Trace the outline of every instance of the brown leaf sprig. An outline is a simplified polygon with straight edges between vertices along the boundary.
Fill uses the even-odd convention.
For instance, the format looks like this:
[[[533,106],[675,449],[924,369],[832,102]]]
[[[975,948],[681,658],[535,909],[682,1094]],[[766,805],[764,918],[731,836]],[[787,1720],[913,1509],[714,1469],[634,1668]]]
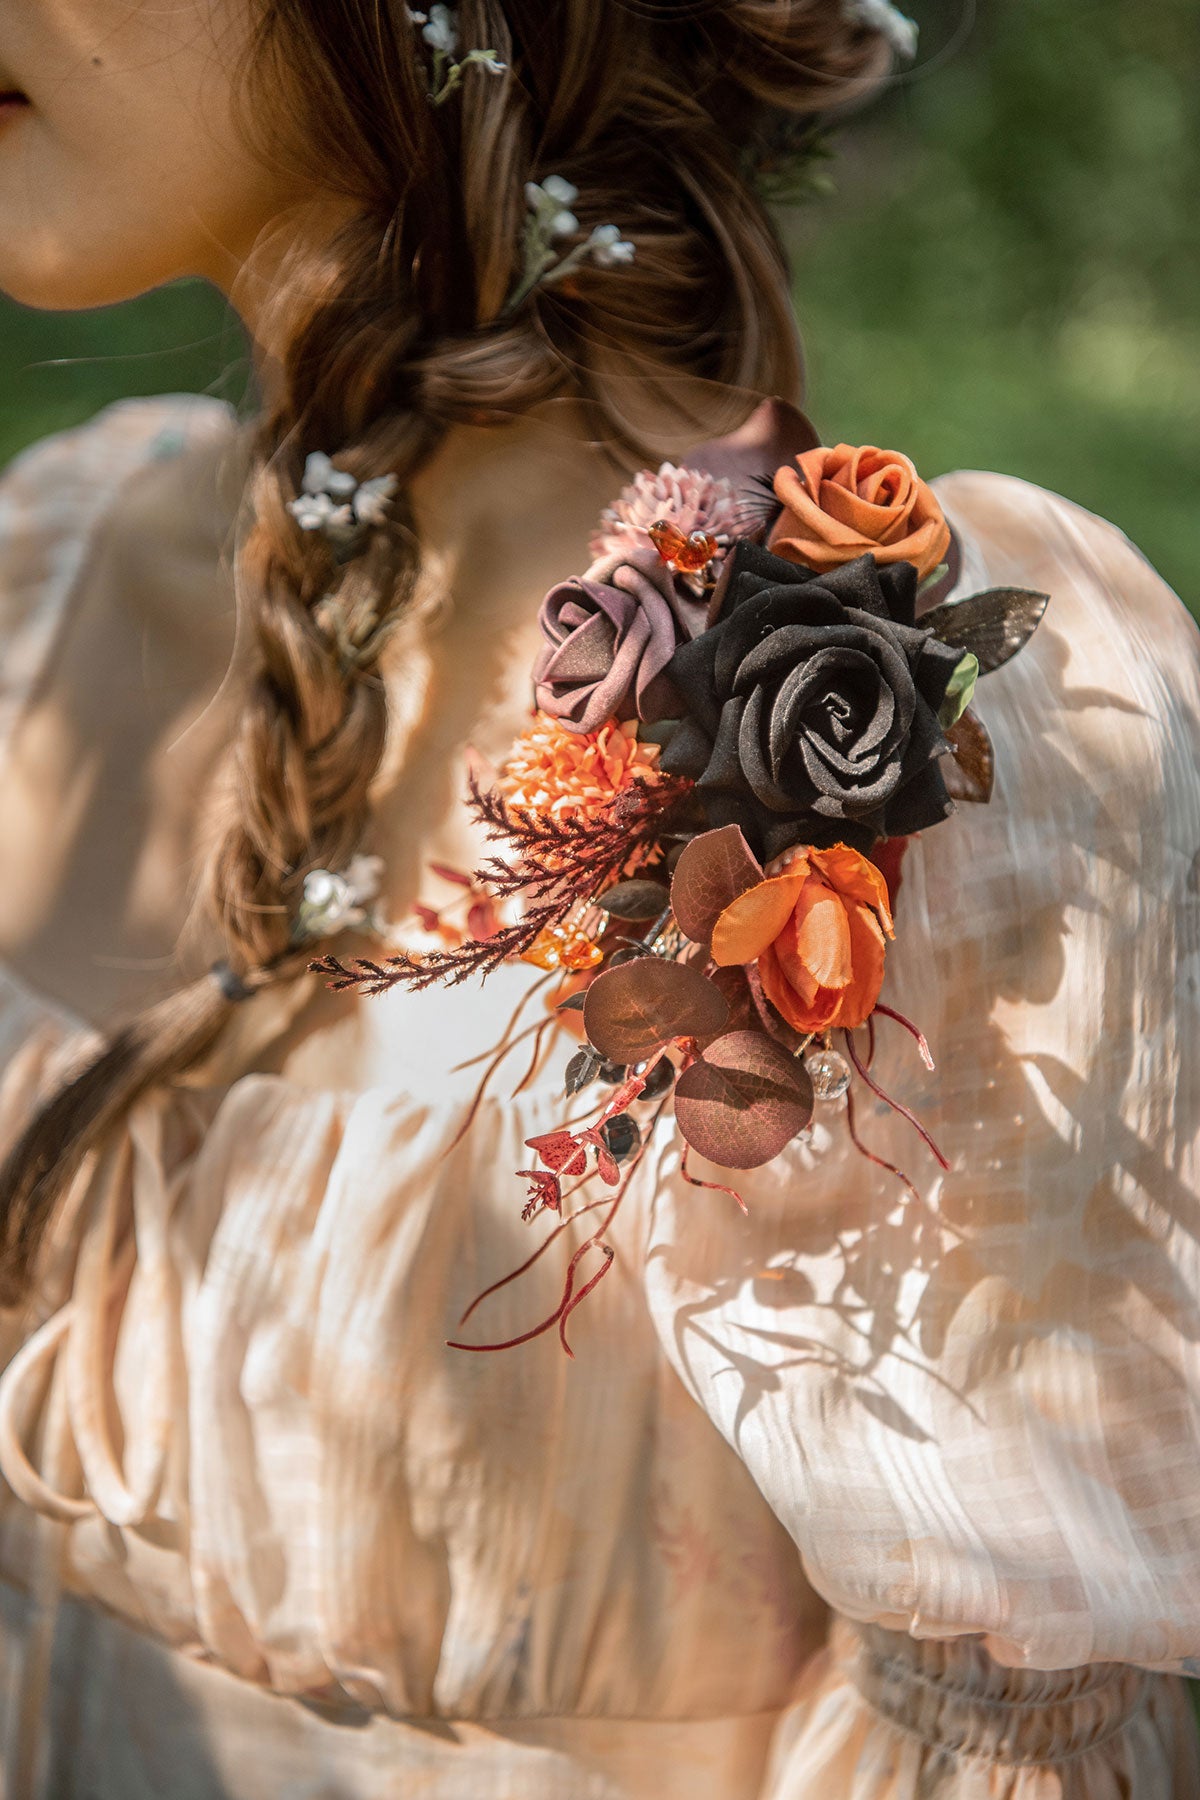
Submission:
[[[488,858],[473,878],[500,899],[521,896],[526,904],[521,918],[485,938],[426,953],[399,953],[379,961],[360,957],[346,961],[330,954],[309,963],[310,971],[324,975],[334,992],[354,989],[366,996],[378,995],[403,985],[417,992],[437,984],[455,985],[473,976],[487,976],[505,962],[526,953],[543,932],[561,923],[578,903],[592,901],[630,866],[648,860],[678,819],[693,785],[690,781],[671,777],[654,784],[636,780],[616,796],[612,805],[600,819],[555,818],[512,807],[496,789],[484,789],[472,775],[469,800],[476,818],[486,827],[489,840],[505,840],[517,851],[513,859]]]

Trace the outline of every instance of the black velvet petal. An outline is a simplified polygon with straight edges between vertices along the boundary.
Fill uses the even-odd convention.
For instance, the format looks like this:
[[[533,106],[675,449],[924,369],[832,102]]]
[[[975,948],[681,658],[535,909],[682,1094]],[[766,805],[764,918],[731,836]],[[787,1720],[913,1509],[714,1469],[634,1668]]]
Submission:
[[[880,836],[901,835],[936,822],[952,807],[936,761],[947,745],[936,718],[961,653],[913,622],[918,578],[908,563],[880,567],[867,555],[819,577],[755,546],[739,545],[728,565],[719,617],[707,631],[678,650],[666,673],[684,701],[686,716],[660,759],[663,770],[693,777],[710,826],[738,823],[758,855],[768,858],[798,841],[825,847],[840,840],[866,851]]]

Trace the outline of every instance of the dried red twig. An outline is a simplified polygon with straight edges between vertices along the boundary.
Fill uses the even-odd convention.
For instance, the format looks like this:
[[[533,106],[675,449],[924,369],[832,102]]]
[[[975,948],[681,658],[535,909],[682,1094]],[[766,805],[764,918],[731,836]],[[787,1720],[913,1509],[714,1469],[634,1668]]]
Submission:
[[[722,1192],[733,1198],[743,1213],[748,1216],[749,1210],[742,1196],[735,1190],[723,1184],[708,1181],[693,1175],[688,1168],[688,1157],[691,1146],[685,1142],[680,1167],[681,1174],[685,1182],[702,1189]]]
[[[460,1328],[466,1324],[479,1306],[491,1296],[523,1275],[551,1248],[561,1234],[580,1218],[593,1211],[610,1204],[609,1196],[605,1195],[586,1204],[560,1220],[533,1253],[515,1269],[486,1288],[474,1299],[459,1320]]]
[[[922,1204],[921,1196],[915,1186],[903,1171],[889,1161],[869,1149],[859,1137],[855,1119],[853,1090],[849,1089],[846,1094],[847,1108],[846,1115],[848,1131],[854,1146],[865,1159],[896,1177],[903,1185],[911,1196],[918,1204]]]
[[[915,1040],[926,1068],[932,1072],[936,1067],[927,1040],[915,1023],[899,1012],[882,1003],[877,1001],[874,1010],[898,1023],[907,1030]]]
[[[872,1077],[857,1052],[851,1031],[846,1030],[842,1033],[849,1057],[857,1072],[874,1094],[909,1123],[917,1133],[943,1169],[948,1171],[951,1166],[931,1135],[914,1113],[885,1091]]]
[[[557,1306],[551,1314],[529,1330],[503,1342],[475,1344],[454,1340],[448,1341],[448,1347],[479,1353],[492,1353],[514,1348],[544,1335],[557,1327],[565,1353],[573,1359],[574,1355],[565,1336],[566,1320],[595,1289],[611,1266],[615,1252],[603,1240],[615,1221],[632,1179],[645,1154],[668,1096],[663,1096],[642,1134],[641,1143],[628,1162],[615,1192],[611,1197],[598,1228],[575,1250],[565,1273],[563,1290]],[[570,1221],[563,1220],[549,1236],[544,1245],[522,1266],[481,1294],[464,1317],[464,1322],[479,1302],[525,1272]],[[576,1272],[587,1251],[598,1247],[606,1259],[604,1266],[576,1293],[574,1285]],[[578,1210],[574,1216],[605,1206],[602,1199]]]

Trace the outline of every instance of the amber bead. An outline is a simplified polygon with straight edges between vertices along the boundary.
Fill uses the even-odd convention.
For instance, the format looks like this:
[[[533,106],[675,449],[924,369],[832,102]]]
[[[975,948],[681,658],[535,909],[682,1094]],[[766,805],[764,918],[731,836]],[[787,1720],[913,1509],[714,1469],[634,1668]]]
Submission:
[[[677,557],[687,546],[687,537],[667,520],[660,520],[648,527],[648,534],[661,559],[669,565],[673,565]]]
[[[565,942],[560,953],[560,963],[563,968],[574,972],[594,967],[602,958],[603,953],[596,943],[584,937],[576,937]]]
[[[574,972],[594,967],[602,958],[603,953],[595,942],[580,933],[556,925],[542,932],[520,959],[546,971],[562,969]]]
[[[661,559],[670,567],[684,573],[697,573],[702,571],[717,553],[720,547],[716,539],[698,530],[686,535],[669,521],[660,520],[648,527],[648,534]]]

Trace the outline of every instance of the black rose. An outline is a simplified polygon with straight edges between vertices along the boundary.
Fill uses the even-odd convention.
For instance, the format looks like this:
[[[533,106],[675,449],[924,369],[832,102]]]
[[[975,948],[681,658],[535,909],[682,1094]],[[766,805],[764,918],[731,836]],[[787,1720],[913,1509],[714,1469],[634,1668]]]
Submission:
[[[961,652],[915,624],[916,570],[905,562],[879,568],[869,554],[821,576],[745,543],[733,554],[716,624],[677,651],[665,672],[686,702],[686,715],[660,758],[663,770],[694,778],[710,826],[737,823],[758,855],[767,859],[800,840],[824,847],[841,840],[865,852],[880,837],[906,835],[938,822],[953,809],[937,761],[949,747],[937,718]]]

